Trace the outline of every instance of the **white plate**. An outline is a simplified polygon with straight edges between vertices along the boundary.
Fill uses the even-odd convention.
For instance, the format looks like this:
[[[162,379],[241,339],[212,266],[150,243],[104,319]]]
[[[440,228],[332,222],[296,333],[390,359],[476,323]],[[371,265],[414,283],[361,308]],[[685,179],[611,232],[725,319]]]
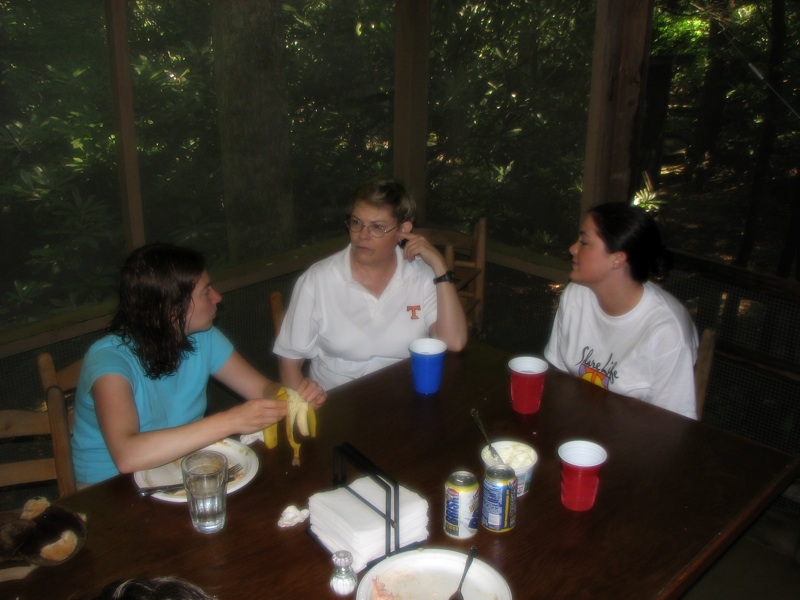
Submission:
[[[467,554],[443,549],[427,549],[423,548],[400,553],[389,557],[374,566],[362,577],[357,591],[356,600],[372,600],[373,596],[372,580],[376,578],[385,585],[387,591],[391,592],[396,600],[446,600],[456,590],[467,558]],[[506,581],[495,569],[479,559],[475,557],[462,587],[462,593],[465,600],[512,600],[511,591]]]
[[[255,476],[258,470],[259,464],[258,458],[251,448],[235,440],[227,438],[205,448],[226,455],[229,467],[237,463],[241,464],[243,468],[227,485],[227,490],[229,494],[247,485]],[[163,466],[143,471],[134,472],[134,479],[139,488],[173,484],[182,482],[182,476],[180,467],[181,459],[177,459]],[[185,490],[180,490],[174,493],[155,493],[151,497],[175,503],[186,503]]]

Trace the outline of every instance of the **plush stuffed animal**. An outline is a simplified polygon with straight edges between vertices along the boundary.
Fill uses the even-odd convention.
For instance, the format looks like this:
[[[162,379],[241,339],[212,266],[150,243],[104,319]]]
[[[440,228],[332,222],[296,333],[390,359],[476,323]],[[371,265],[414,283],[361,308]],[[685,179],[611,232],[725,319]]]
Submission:
[[[51,505],[46,498],[37,497],[27,501],[21,512],[9,512],[0,514],[0,565],[9,561],[21,561],[33,565],[53,565],[65,561],[79,550],[85,538],[86,530],[86,521],[84,516],[72,512],[60,506]]]

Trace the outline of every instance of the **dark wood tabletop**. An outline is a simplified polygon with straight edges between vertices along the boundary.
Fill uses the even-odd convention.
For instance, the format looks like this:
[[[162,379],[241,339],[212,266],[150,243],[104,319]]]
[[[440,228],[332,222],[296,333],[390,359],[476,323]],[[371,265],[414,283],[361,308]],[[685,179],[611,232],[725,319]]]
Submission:
[[[27,600],[79,597],[114,579],[171,575],[191,580],[222,600],[257,598],[335,598],[327,586],[332,567],[329,554],[308,535],[305,524],[284,530],[276,525],[281,513],[290,503],[304,508],[311,494],[331,488],[333,448],[347,441],[402,484],[422,494],[429,501],[430,537],[426,546],[465,551],[475,543],[480,558],[495,568],[508,582],[516,599],[559,598],[677,598],[800,472],[800,459],[635,400],[608,393],[600,388],[553,370],[548,373],[540,413],[532,416],[519,416],[510,409],[507,353],[482,344],[472,344],[460,354],[447,354],[441,392],[429,398],[414,395],[408,360],[331,391],[327,405],[320,410],[318,438],[303,443],[300,467],[291,467],[291,450],[281,433],[279,448],[269,451],[255,443],[261,467],[253,482],[228,497],[228,523],[219,534],[206,535],[193,531],[186,506],[136,496],[133,478],[127,474],[84,490],[63,501],[65,506],[88,515],[88,537],[79,554],[60,566],[38,568],[23,581],[0,583],[0,597]],[[443,488],[449,474],[461,468],[483,475],[479,453],[484,443],[468,412],[477,407],[492,439],[517,439],[531,444],[539,454],[530,492],[518,501],[516,528],[499,534],[482,529],[471,540],[454,540],[443,533]],[[568,511],[560,503],[560,472],[556,451],[559,443],[576,438],[592,439],[609,451],[595,507],[584,514]]]

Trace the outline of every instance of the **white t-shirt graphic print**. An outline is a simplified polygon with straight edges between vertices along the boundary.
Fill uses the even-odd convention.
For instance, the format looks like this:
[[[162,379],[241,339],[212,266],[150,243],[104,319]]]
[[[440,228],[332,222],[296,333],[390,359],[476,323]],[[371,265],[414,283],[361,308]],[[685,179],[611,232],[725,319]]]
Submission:
[[[623,395],[630,396],[692,418],[696,418],[694,370],[698,340],[696,330],[688,312],[678,300],[651,281],[644,284],[643,296],[637,306],[624,315],[612,317],[603,312],[594,293],[587,287],[570,282],[562,294],[550,338],[545,350],[546,359],[555,367]]]

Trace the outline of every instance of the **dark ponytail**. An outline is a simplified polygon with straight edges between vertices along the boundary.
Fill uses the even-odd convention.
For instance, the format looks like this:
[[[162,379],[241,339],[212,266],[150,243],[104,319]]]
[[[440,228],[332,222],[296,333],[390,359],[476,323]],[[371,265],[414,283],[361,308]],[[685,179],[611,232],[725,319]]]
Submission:
[[[672,253],[663,245],[659,228],[649,213],[642,209],[622,203],[607,203],[591,208],[588,213],[593,219],[599,235],[604,242],[609,253],[622,252],[626,254],[632,278],[637,281],[644,282],[651,278],[665,277],[673,265]]]

